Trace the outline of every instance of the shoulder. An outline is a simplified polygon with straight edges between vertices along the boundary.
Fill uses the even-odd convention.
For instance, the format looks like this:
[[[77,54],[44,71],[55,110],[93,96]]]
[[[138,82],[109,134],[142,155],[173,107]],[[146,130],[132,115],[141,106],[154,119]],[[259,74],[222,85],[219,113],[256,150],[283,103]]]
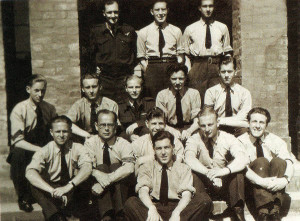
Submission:
[[[90,138],[86,139],[85,143],[83,144],[86,145],[91,145],[96,143],[99,139],[98,135],[92,135]]]
[[[74,142],[72,142],[72,150],[74,147],[75,150],[80,149],[78,150],[84,149],[84,146],[82,144]]]
[[[222,88],[221,84],[220,83],[208,89],[207,91],[212,92],[216,91],[220,91]]]
[[[180,32],[181,34],[181,29],[178,27],[172,24],[168,23],[168,25],[172,30],[176,32]]]
[[[271,141],[273,143],[282,144],[286,144],[286,143],[283,139],[276,135],[270,132],[267,133],[269,134],[267,134],[265,139],[267,139],[267,141]]]
[[[51,104],[46,101],[42,101],[41,104],[41,105],[49,110],[55,110],[55,106]]]
[[[198,90],[193,88],[189,88],[187,89],[187,93],[188,93],[192,95],[196,95],[200,94]]]
[[[145,97],[141,100],[143,100],[143,102],[154,102],[154,99],[151,97]]]
[[[140,144],[141,144],[147,141],[151,141],[150,138],[150,134],[146,134],[142,136],[137,139],[132,143],[133,145]]]
[[[237,83],[236,82],[235,86],[237,90],[241,93],[250,94],[250,91],[248,89]]]
[[[105,23],[98,23],[100,24],[96,24],[92,26],[92,30],[94,30],[96,32],[103,32],[106,28],[106,27]]]
[[[111,99],[106,97],[102,97],[102,102],[105,103],[106,103],[117,106],[118,105],[115,101]]]
[[[196,27],[199,25],[200,25],[200,21],[197,21],[191,24],[186,27],[186,30],[195,28]]]
[[[123,149],[124,145],[129,146],[131,145],[130,142],[129,142],[125,139],[121,137],[117,137],[116,139],[116,143],[121,146],[122,146]]]
[[[19,113],[23,111],[25,108],[26,110],[27,105],[29,105],[28,99],[23,101],[22,101],[16,104],[13,109],[12,112]]]
[[[138,31],[138,35],[142,34],[146,34],[150,28],[151,28],[153,24],[151,22],[150,24],[142,28]]]
[[[215,20],[214,23],[214,24],[223,29],[227,29],[227,25],[221,22]]]
[[[218,140],[219,138],[221,142],[227,146],[227,145],[229,146],[237,144],[241,144],[241,142],[233,135],[224,131],[220,131],[219,137]]]
[[[123,32],[135,32],[135,29],[131,26],[125,23],[122,23],[121,26]]]
[[[187,171],[192,170],[190,168],[187,164],[179,162],[180,161],[175,161],[173,165],[174,169],[175,169],[179,171]]]
[[[170,91],[169,88],[165,88],[167,89],[164,89],[158,92],[157,97],[169,94]]]
[[[248,134],[247,132],[243,134],[238,137],[236,138],[243,143],[245,143],[249,141],[250,137],[249,132]]]
[[[201,140],[202,142],[202,140],[199,133],[196,133],[194,134],[187,139],[187,144],[192,142],[193,143],[199,143]]]

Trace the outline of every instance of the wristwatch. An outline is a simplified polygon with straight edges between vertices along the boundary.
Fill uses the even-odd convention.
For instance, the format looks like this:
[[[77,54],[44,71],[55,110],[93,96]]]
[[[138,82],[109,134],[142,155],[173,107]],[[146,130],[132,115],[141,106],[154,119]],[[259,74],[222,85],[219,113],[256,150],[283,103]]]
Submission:
[[[73,186],[74,189],[76,186],[73,182],[74,181],[72,181],[67,182]]]
[[[283,178],[287,178],[286,179],[288,182],[289,184],[291,180],[287,175],[284,175]]]

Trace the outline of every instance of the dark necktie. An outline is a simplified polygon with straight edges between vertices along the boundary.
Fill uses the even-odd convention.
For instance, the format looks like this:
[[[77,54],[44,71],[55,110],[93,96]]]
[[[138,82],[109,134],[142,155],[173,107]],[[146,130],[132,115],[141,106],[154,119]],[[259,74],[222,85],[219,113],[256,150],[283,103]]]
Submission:
[[[167,170],[167,166],[165,165],[163,165],[162,170],[161,180],[160,193],[160,201],[163,205],[167,205],[168,201],[168,181]]]
[[[159,49],[160,57],[164,56],[163,55],[163,49],[165,45],[165,41],[164,36],[162,32],[162,27],[161,25],[158,27],[159,31]]]
[[[257,158],[262,157],[264,157],[262,146],[262,142],[260,138],[257,138],[255,142],[254,141],[254,146],[256,146],[256,150]]]
[[[40,145],[44,145],[46,141],[47,143],[46,136],[46,127],[43,120],[43,116],[42,111],[39,105],[37,105],[36,108],[37,122],[35,129],[36,129],[36,139],[35,144]]]
[[[64,148],[66,147],[61,147],[61,167],[60,180],[60,184],[62,185],[66,185],[70,180],[70,176],[68,170],[67,163],[65,157],[65,150]]]
[[[96,103],[91,103],[91,110],[90,121],[90,125],[92,129],[92,133],[95,134],[97,134],[97,132],[95,124],[97,121],[96,107]]]
[[[207,20],[206,25],[206,34],[205,45],[206,49],[210,49],[212,44],[211,41],[211,35],[210,30],[209,23]]]
[[[137,101],[135,100],[134,101],[133,106],[134,112],[134,114],[137,120],[139,117],[138,111],[139,113],[138,109],[139,110]]]
[[[103,158],[103,164],[107,164],[105,165],[110,166],[111,164],[109,150],[109,144],[108,146],[107,142],[104,143]]]
[[[214,149],[213,150],[212,140],[210,139],[208,139],[207,144],[207,150],[208,148],[210,158],[213,159],[213,155]]]
[[[183,116],[181,102],[181,96],[178,90],[176,93],[176,111],[177,123],[177,127],[182,128],[183,126]]]
[[[230,86],[226,86],[226,94],[225,109],[225,117],[231,117],[233,113],[232,112],[231,97],[231,92],[230,94],[231,89]]]

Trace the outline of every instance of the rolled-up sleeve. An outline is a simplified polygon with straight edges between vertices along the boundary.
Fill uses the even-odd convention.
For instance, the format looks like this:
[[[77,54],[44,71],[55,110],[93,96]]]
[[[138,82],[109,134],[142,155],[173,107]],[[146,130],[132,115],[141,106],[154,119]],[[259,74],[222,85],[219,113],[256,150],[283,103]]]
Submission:
[[[94,141],[93,143],[93,137],[91,138],[86,140],[84,144],[84,148],[85,148],[92,163],[93,168],[96,168],[97,164],[96,154],[95,151],[94,146],[96,145]]]
[[[182,143],[176,138],[175,137],[174,144],[174,152],[176,156],[176,160],[182,161],[184,158],[184,147]]]
[[[73,123],[77,123],[79,121],[80,117],[80,107],[78,103],[79,102],[75,102],[71,107],[68,112],[67,115],[71,120]]]
[[[76,154],[78,157],[78,163],[77,163],[79,168],[81,168],[83,165],[88,164],[92,164],[92,161],[87,149],[87,148],[80,144],[79,143],[76,147]]]
[[[191,107],[191,119],[193,119],[197,116],[200,111],[201,105],[201,100],[200,93],[197,91],[196,91],[192,98]]]
[[[193,136],[189,138],[188,138],[186,142],[186,146],[185,151],[184,149],[185,154],[189,151],[193,152],[195,155],[196,156],[197,156],[199,151],[197,141]]]
[[[122,142],[121,158],[123,164],[126,163],[134,163],[134,157],[133,153],[132,146],[129,142],[124,140],[123,144]]]
[[[50,155],[46,153],[45,154],[45,149],[41,149],[34,154],[30,163],[27,167],[26,170],[26,172],[31,169],[33,169],[39,172],[40,174],[45,168],[45,163],[46,161],[45,156]]]
[[[13,145],[19,141],[24,139],[25,123],[23,118],[21,114],[22,110],[21,108],[15,107],[12,112],[10,116],[11,126],[11,145]]]
[[[246,168],[246,165],[250,163],[250,160],[243,145],[240,141],[235,138],[230,141],[229,148],[230,154],[233,156],[234,160],[226,167],[228,167],[232,170],[234,170],[235,165],[240,165],[238,166],[244,165]]]
[[[153,178],[153,174],[151,168],[153,168],[153,166],[150,162],[141,166],[139,170],[137,179],[136,192],[138,193],[141,188],[145,186],[149,188],[150,192],[152,192],[153,188],[153,181],[152,183]]]
[[[238,119],[246,121],[247,120],[246,118],[249,111],[251,110],[252,106],[252,100],[251,93],[247,90],[243,92],[240,108],[240,109],[236,116]]]
[[[193,186],[193,179],[191,170],[187,165],[184,169],[181,174],[182,174],[181,178],[179,182],[179,186],[178,191],[177,193],[179,197],[181,197],[183,192],[186,191],[188,191],[192,193],[192,195],[194,195],[196,190],[195,189]]]
[[[190,35],[190,29],[188,28],[186,28],[182,37],[182,46],[183,44],[185,54],[189,55],[190,53],[189,44],[190,46],[190,39],[189,41]]]
[[[182,39],[183,38],[181,30],[179,29],[176,35],[176,39],[177,43],[176,41],[177,47],[177,55],[180,55],[185,53],[184,44],[184,43]]]
[[[212,90],[208,89],[205,94],[204,101],[204,105],[214,107],[215,102],[213,92]]]

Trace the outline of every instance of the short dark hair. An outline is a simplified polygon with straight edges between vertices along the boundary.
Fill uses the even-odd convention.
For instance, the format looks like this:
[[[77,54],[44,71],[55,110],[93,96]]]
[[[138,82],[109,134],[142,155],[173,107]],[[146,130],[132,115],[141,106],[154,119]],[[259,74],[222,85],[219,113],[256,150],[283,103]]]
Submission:
[[[146,118],[147,121],[149,121],[155,118],[163,118],[164,122],[166,122],[165,115],[163,111],[158,107],[154,107],[148,111]]]
[[[155,142],[165,139],[169,139],[172,146],[174,146],[174,137],[170,132],[166,131],[158,131],[152,138],[153,149],[155,146]]]
[[[266,116],[267,120],[266,121],[267,125],[271,120],[271,116],[268,110],[261,107],[255,107],[253,108],[248,112],[247,117],[248,122],[250,122],[251,115],[255,113],[258,113],[263,115]]]
[[[116,113],[112,111],[105,109],[101,109],[103,110],[99,110],[97,114],[97,121],[98,123],[99,116],[102,114],[112,114],[114,117],[114,123],[117,124],[118,117]]]
[[[167,76],[171,77],[172,74],[179,71],[183,71],[185,76],[187,76],[188,72],[188,69],[184,64],[174,63],[172,64],[171,64],[167,67],[166,74]]]
[[[229,54],[227,55],[221,56],[219,62],[219,69],[221,69],[221,65],[226,65],[230,63],[233,63],[234,70],[236,70],[237,62],[236,64],[236,59],[230,55]]]
[[[167,5],[168,8],[168,1],[170,0],[152,0],[151,3],[151,9],[153,9],[154,5],[159,2],[165,2]]]
[[[102,7],[103,5],[103,10],[105,10],[105,6],[107,5],[111,5],[116,2],[118,5],[119,7],[119,1],[117,0],[103,0]]]
[[[131,76],[127,76],[124,81],[125,86],[127,87],[127,82],[134,79],[137,79],[141,81],[141,86],[143,86],[144,80],[142,78],[135,75],[129,75]]]
[[[45,77],[43,75],[39,74],[34,74],[30,76],[27,80],[26,86],[32,87],[34,83],[35,84],[37,82],[44,82],[45,86],[47,86],[47,81]]]
[[[51,119],[50,128],[53,129],[53,124],[56,123],[62,122],[67,123],[67,124],[70,130],[72,127],[72,122],[68,117],[64,115],[59,115],[61,116],[57,116]]]
[[[84,74],[81,78],[80,83],[81,81],[81,87],[83,87],[83,81],[86,79],[97,79],[98,81],[98,85],[100,85],[99,75],[95,73],[88,73]]]
[[[206,116],[211,114],[216,116],[216,120],[218,117],[218,116],[216,112],[212,106],[203,106],[205,107],[201,110],[200,111],[198,114],[198,118],[203,117],[201,116]]]

